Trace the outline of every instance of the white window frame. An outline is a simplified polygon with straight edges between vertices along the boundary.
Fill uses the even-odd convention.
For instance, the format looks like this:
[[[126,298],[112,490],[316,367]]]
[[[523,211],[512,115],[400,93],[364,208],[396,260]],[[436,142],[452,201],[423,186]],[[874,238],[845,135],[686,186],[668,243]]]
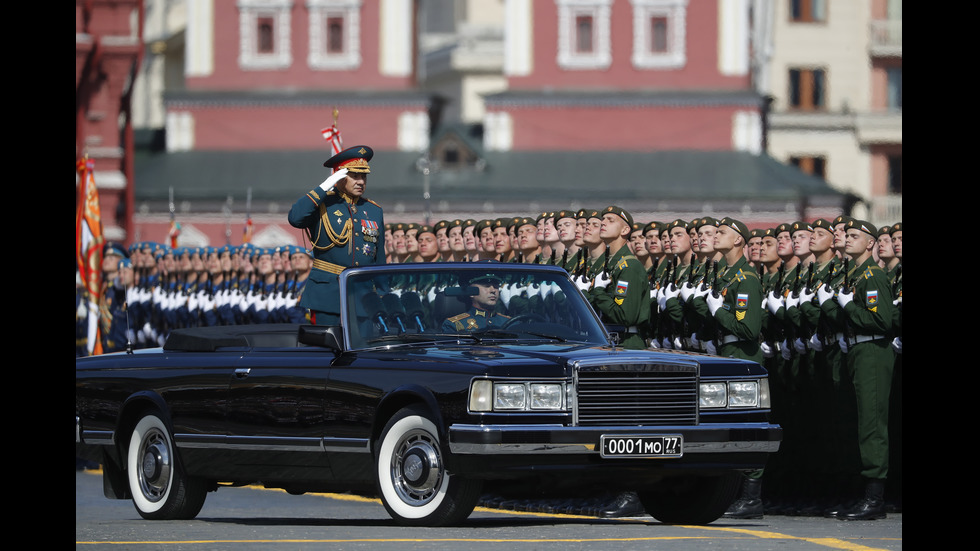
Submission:
[[[632,64],[636,69],[678,69],[686,66],[686,16],[688,0],[632,0],[634,27]],[[651,40],[650,21],[652,17],[665,17],[667,21],[668,43],[666,52],[662,53],[651,52],[648,46]]]
[[[595,70],[608,68],[612,62],[610,19],[612,0],[555,0],[558,10],[558,50],[557,63],[562,69],[573,70]],[[594,24],[593,51],[588,53],[577,52],[575,47],[576,31],[576,17],[583,16],[591,16]]]
[[[352,70],[360,67],[362,60],[360,46],[360,20],[361,0],[307,0],[306,5],[309,11],[309,32],[310,40],[308,58],[309,68],[317,70]],[[339,17],[344,20],[345,30],[343,53],[338,54],[328,53],[326,46],[327,40],[325,23],[328,17]]]
[[[293,0],[238,0],[240,35],[239,67],[243,70],[277,70],[289,68],[292,64],[291,45],[291,12]],[[262,17],[272,17],[274,28],[274,53],[258,53],[257,21]]]

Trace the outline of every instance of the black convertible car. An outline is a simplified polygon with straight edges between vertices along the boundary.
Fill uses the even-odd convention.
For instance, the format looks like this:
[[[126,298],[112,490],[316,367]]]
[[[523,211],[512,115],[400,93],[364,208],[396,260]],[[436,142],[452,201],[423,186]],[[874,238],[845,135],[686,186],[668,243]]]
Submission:
[[[768,374],[758,363],[691,353],[626,350],[616,346],[616,326],[607,329],[562,268],[496,263],[442,263],[345,269],[338,282],[345,314],[341,326],[251,325],[174,330],[163,347],[76,359],[76,454],[102,464],[106,497],[131,500],[146,519],[189,519],[198,515],[207,493],[225,485],[260,484],[293,493],[345,491],[378,495],[394,520],[407,525],[444,525],[465,521],[485,489],[543,496],[589,496],[598,491],[636,490],[647,512],[664,523],[703,524],[719,518],[737,494],[739,471],[761,468],[780,445],[782,428],[769,423]]]

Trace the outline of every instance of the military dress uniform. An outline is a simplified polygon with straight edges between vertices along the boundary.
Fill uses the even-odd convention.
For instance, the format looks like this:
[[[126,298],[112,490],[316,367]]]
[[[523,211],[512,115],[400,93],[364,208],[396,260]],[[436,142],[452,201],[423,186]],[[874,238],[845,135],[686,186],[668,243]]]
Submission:
[[[497,312],[471,307],[467,312],[448,318],[442,324],[442,332],[453,333],[467,331],[477,331],[489,328],[499,328],[512,318]]]
[[[385,263],[385,246],[383,210],[378,204],[364,197],[354,198],[333,187],[325,191],[318,186],[299,198],[290,211],[288,217],[289,223],[295,227],[305,229],[310,240],[314,259],[312,269],[299,304],[311,310],[311,320],[314,324],[325,325],[340,324],[340,302],[338,276],[344,268]],[[368,146],[355,146],[336,155],[323,164],[328,167],[351,172],[370,173],[368,162],[374,153]]]

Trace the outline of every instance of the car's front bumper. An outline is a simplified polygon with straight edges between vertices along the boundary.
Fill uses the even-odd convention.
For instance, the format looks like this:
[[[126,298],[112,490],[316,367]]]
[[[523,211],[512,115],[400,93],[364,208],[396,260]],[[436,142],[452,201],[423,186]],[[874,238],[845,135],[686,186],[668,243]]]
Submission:
[[[644,436],[682,435],[683,439],[683,455],[696,454],[766,454],[778,451],[782,436],[782,427],[766,423],[749,423],[723,424],[714,423],[696,426],[667,426],[647,427],[631,426],[587,427],[552,425],[482,425],[456,424],[449,427],[449,449],[455,455],[535,455],[552,454],[565,455],[588,454],[598,456],[601,437],[619,435]]]

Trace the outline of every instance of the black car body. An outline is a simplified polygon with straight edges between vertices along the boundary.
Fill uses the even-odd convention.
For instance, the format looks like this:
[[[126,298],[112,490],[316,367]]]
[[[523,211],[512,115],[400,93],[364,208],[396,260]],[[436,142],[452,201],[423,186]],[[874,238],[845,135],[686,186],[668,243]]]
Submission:
[[[781,441],[781,427],[769,423],[767,372],[757,363],[692,353],[621,349],[564,270],[555,267],[491,263],[442,263],[346,269],[341,275],[342,326],[250,325],[173,330],[164,347],[76,359],[76,447],[78,456],[103,463],[106,497],[131,499],[145,518],[194,518],[208,493],[223,484],[262,484],[296,493],[315,491],[376,492],[394,519],[406,524],[437,525],[460,522],[468,516],[485,488],[542,495],[588,495],[599,490],[637,490],[648,513],[667,523],[706,523],[717,519],[736,496],[738,472],[761,468]],[[443,320],[464,316],[477,289],[469,280],[489,273],[499,280],[496,312],[507,312],[504,324],[473,331],[444,331]]]

